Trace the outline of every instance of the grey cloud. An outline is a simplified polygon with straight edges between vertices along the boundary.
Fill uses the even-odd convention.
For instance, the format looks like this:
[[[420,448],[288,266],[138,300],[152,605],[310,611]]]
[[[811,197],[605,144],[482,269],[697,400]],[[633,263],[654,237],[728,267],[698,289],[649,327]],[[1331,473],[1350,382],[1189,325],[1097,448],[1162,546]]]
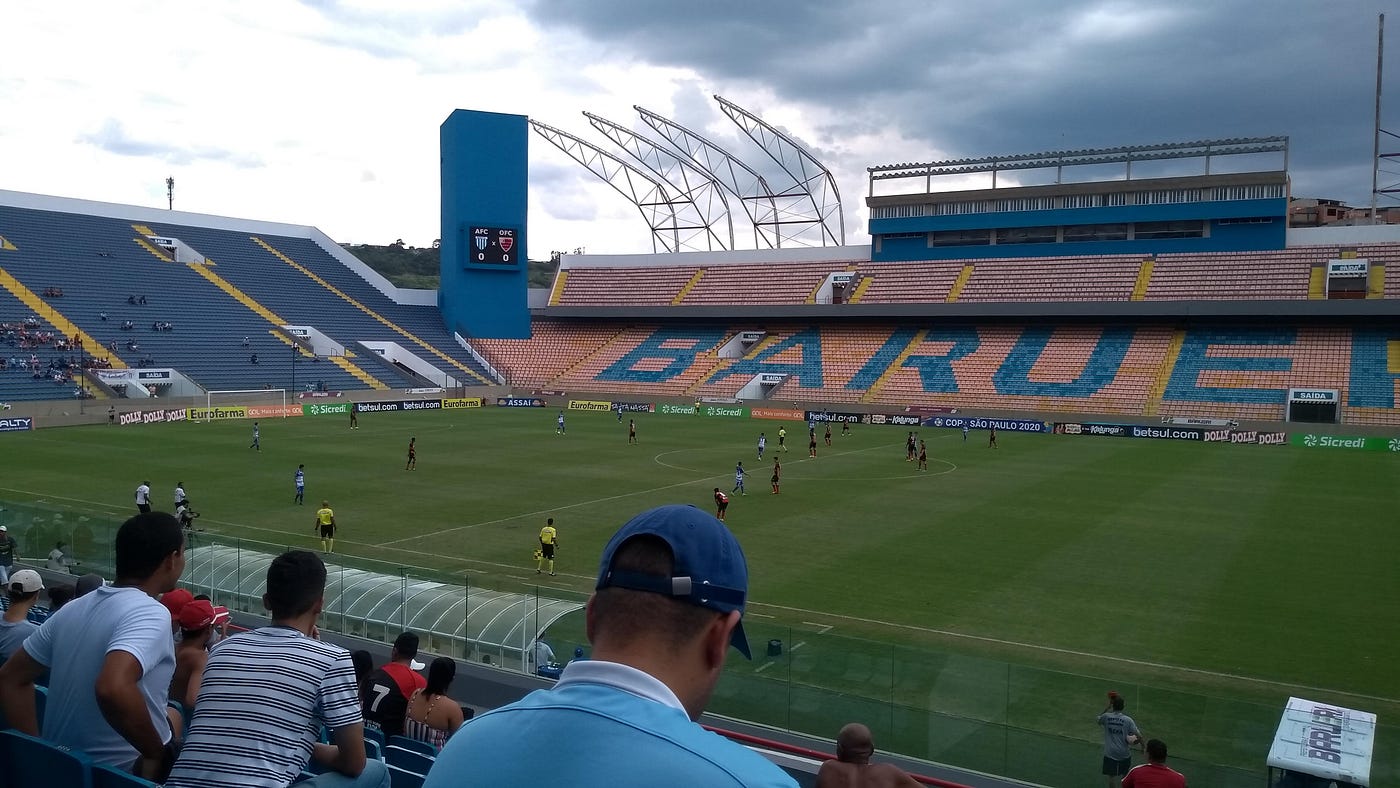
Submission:
[[[171,164],[184,165],[199,161],[224,162],[240,168],[262,167],[264,163],[257,154],[203,145],[185,146],[180,144],[140,139],[130,136],[118,120],[109,117],[96,131],[79,135],[77,141],[123,156],[156,158]]]
[[[1242,0],[1188,0],[1130,3],[1095,0],[995,0],[972,4],[885,1],[877,5],[841,1],[660,3],[637,0],[532,0],[527,13],[545,30],[589,39],[603,56],[693,70],[709,92],[756,89],[817,111],[813,150],[840,151],[846,135],[888,129],[912,141],[913,149],[879,152],[866,165],[921,159],[1236,136],[1290,135],[1294,191],[1362,201],[1370,182],[1357,174],[1369,168],[1371,99],[1375,33],[1374,3],[1332,4],[1277,2],[1265,7]],[[700,90],[677,93],[677,112],[691,112]]]

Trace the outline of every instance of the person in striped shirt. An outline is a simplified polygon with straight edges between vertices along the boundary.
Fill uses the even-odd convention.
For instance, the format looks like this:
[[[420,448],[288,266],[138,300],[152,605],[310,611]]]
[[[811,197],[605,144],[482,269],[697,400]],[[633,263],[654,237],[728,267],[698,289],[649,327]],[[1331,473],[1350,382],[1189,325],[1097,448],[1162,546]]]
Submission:
[[[316,621],[322,609],[326,577],[325,563],[312,551],[293,550],[274,558],[267,572],[265,603],[271,613],[272,625],[231,636],[215,646],[208,659],[196,703],[197,711],[176,764],[164,784],[168,788],[283,788],[291,784],[312,759],[327,768],[325,773],[298,784],[315,788],[390,788],[390,777],[384,762],[366,758],[363,721],[352,658],[344,648],[317,640]],[[323,725],[330,729],[332,743],[319,743],[318,734]]]

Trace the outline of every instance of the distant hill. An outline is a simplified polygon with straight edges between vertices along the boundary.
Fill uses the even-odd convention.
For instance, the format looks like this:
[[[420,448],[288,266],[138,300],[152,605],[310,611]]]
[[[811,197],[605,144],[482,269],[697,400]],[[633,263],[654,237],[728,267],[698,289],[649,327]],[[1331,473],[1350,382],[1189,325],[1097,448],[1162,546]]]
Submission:
[[[405,245],[401,239],[387,246],[342,244],[345,249],[398,287],[420,289],[436,289],[439,284],[440,256],[437,246],[421,248]],[[529,260],[528,265],[529,286],[548,288],[552,285],[558,262]]]

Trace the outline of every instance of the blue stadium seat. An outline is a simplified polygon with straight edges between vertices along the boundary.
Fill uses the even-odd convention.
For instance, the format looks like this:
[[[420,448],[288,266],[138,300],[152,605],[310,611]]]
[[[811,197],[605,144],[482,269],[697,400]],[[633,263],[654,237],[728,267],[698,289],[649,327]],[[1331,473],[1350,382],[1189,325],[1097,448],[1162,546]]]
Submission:
[[[439,753],[439,748],[427,742],[420,741],[406,736],[397,735],[389,738],[388,745],[417,752],[427,756],[435,758]]]
[[[158,784],[144,779],[107,765],[93,765],[92,770],[92,788],[159,788]]]
[[[6,764],[7,785],[20,787],[37,786],[63,786],[67,788],[91,788],[91,760],[85,755],[13,730],[0,731],[0,763]]]
[[[367,724],[364,729],[364,735],[366,740],[375,742],[382,749],[386,744],[386,738],[382,730],[376,727],[371,727]]]
[[[417,773],[397,767],[392,764],[388,766],[388,771],[390,775],[392,788],[421,788],[425,780],[425,775]]]
[[[384,759],[383,747],[379,741],[372,739],[367,736],[364,740],[366,753],[367,758],[383,761]]]
[[[418,752],[391,745],[384,750],[386,763],[389,765],[419,774],[426,774],[436,759]]]

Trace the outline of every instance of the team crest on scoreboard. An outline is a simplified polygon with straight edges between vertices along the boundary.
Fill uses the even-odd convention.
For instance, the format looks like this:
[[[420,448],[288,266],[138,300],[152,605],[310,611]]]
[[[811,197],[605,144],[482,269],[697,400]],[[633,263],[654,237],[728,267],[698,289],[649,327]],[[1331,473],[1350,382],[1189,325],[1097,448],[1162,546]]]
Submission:
[[[484,250],[487,248],[488,240],[488,236],[484,234],[478,234],[474,236],[475,245],[478,250]]]
[[[513,246],[513,237],[504,235],[501,235],[498,240],[502,251],[505,252],[509,252]]]

